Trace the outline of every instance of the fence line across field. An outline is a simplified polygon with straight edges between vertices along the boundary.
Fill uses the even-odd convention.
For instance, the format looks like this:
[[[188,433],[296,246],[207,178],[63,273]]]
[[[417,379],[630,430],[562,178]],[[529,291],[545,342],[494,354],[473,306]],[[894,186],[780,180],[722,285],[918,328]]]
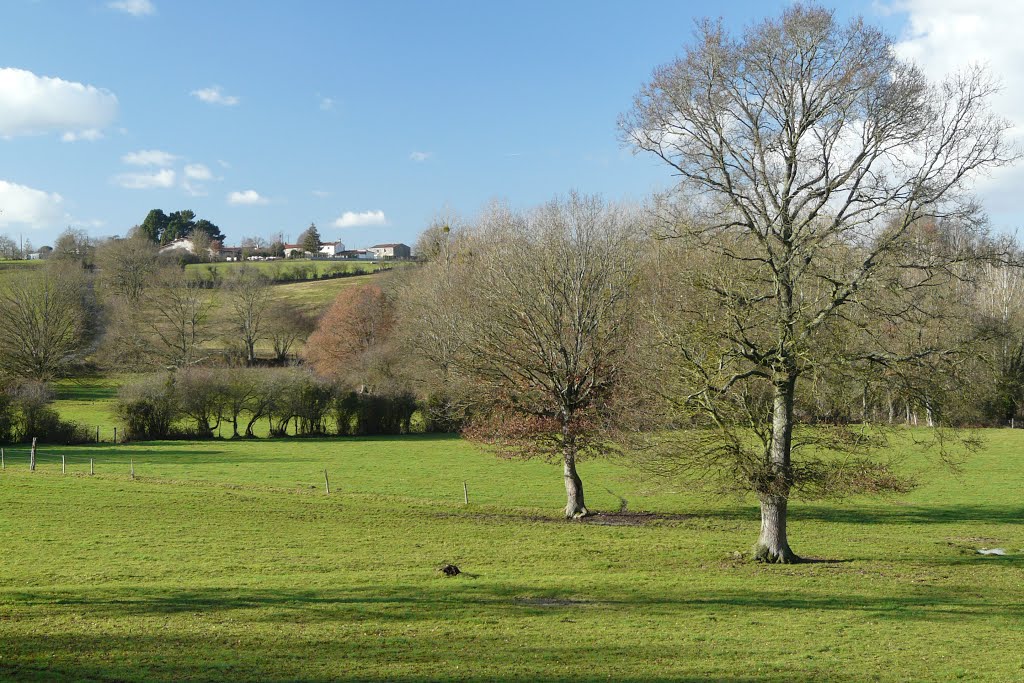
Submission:
[[[72,456],[63,453],[35,448],[18,448],[0,447],[0,470],[6,470],[9,464],[25,461],[29,464],[30,470],[35,471],[35,458],[46,457],[60,460],[62,474],[66,474],[69,464],[83,464],[88,461],[90,475],[95,475],[96,457],[76,454]],[[136,477],[134,458],[129,458],[127,465],[127,473],[133,481]],[[327,469],[323,469],[325,491],[327,495],[331,494],[330,482]],[[464,500],[464,505],[469,505],[468,483],[463,481],[462,489]],[[113,460],[100,463],[114,467]],[[118,460],[117,464],[123,467],[126,464]]]

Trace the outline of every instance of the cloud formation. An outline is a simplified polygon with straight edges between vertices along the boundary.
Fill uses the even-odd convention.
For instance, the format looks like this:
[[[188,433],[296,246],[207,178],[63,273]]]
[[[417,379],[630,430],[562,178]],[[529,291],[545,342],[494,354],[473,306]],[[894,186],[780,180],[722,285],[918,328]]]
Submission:
[[[168,188],[174,186],[176,178],[176,172],[171,169],[163,169],[152,173],[132,173],[122,174],[115,177],[115,182],[123,188],[136,190],[149,189]]]
[[[204,181],[213,179],[213,175],[211,171],[206,165],[199,163],[189,164],[184,167],[184,174],[186,178],[193,180]]]
[[[191,92],[191,95],[206,103],[227,106],[234,106],[240,103],[240,98],[233,95],[227,95],[223,93],[221,86],[214,85],[209,87],[195,90]]]
[[[137,17],[151,15],[156,12],[155,5],[149,0],[113,0],[106,5],[111,9],[132,15]]]
[[[0,68],[0,136],[9,137],[57,132],[63,134],[65,141],[98,139],[101,129],[111,124],[117,116],[118,100],[114,94],[104,89],[56,78],[38,76],[30,71],[13,68]]]
[[[50,193],[23,185],[0,180],[0,227],[20,225],[32,228],[42,228],[55,226],[61,224],[65,217],[62,196],[56,193]]]
[[[1019,137],[1024,126],[1024,72],[1019,67],[1024,61],[1024,43],[1019,36],[1019,27],[1024,24],[1024,4],[991,0],[902,0],[888,9],[907,15],[907,26],[897,46],[897,54],[917,63],[931,80],[938,81],[970,64],[984,64],[1002,84],[1002,90],[993,100],[993,111],[1013,121],[1017,128],[1011,133]],[[978,178],[977,188],[988,208],[998,211],[1015,212],[1017,189],[1024,181],[1024,167],[993,170],[990,177]]]
[[[263,205],[269,203],[268,199],[262,196],[254,190],[245,190],[232,192],[227,197],[228,203],[232,205]]]
[[[423,162],[430,158],[431,154],[430,152],[414,151],[409,156],[410,160],[417,162]]]
[[[121,157],[121,161],[126,164],[140,166],[149,166],[166,167],[171,165],[178,158],[176,155],[160,150],[139,150],[139,151],[127,153]]]
[[[103,132],[97,129],[87,129],[79,132],[69,131],[64,133],[61,137],[62,141],[67,142],[74,142],[82,140],[87,141],[95,141],[103,138]]]
[[[374,211],[356,212],[346,211],[332,223],[334,227],[341,228],[382,225],[387,223],[384,212],[380,210]]]

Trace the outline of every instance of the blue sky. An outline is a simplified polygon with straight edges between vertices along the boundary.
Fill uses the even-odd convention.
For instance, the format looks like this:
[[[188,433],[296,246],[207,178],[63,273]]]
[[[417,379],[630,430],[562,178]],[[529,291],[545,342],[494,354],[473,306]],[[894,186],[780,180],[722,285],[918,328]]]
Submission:
[[[0,163],[0,231],[44,245],[69,224],[98,236],[124,233],[151,209],[190,209],[221,226],[231,244],[252,234],[296,236],[314,220],[324,236],[357,247],[392,241],[411,242],[436,213],[446,209],[471,216],[493,198],[528,207],[574,189],[618,200],[638,200],[673,181],[665,167],[621,148],[615,122],[654,67],[674,58],[691,35],[694,20],[712,10],[735,28],[784,8],[785,2],[397,2],[188,2],[184,0],[5,0],[0,13]],[[893,6],[864,1],[835,4],[842,16],[858,13],[913,41],[915,57],[936,70],[968,44],[963,56],[1017,69],[1016,37],[999,42],[991,33],[1018,10],[959,0],[907,0]],[[1013,222],[1008,178],[998,178],[982,189],[998,222]]]

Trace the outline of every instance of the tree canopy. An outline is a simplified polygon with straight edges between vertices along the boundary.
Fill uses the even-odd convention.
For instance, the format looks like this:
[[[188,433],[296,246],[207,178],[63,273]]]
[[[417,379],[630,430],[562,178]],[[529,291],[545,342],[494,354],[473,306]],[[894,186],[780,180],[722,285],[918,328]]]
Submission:
[[[153,242],[161,244],[167,244],[177,239],[188,237],[197,231],[205,233],[211,241],[223,241],[225,237],[221,232],[219,227],[207,219],[196,220],[196,215],[194,211],[187,209],[175,211],[168,215],[162,209],[152,209],[139,227],[139,232]]]

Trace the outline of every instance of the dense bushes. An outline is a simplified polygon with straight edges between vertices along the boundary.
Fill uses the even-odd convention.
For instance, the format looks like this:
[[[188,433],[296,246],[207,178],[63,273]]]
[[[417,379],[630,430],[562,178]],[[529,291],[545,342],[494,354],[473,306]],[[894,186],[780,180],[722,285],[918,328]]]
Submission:
[[[90,431],[85,427],[73,422],[62,420],[58,414],[51,406],[54,396],[52,389],[46,383],[30,381],[20,381],[7,386],[0,393],[0,443],[27,442],[34,438],[50,443],[71,444],[83,443],[91,440]]]
[[[336,434],[341,435],[377,435],[410,433],[418,406],[414,396],[406,392],[379,394],[356,392],[321,379],[305,369],[224,369],[195,368],[166,374],[151,375],[122,388],[115,409],[123,425],[125,438],[131,440],[150,440],[176,438],[211,438],[229,425],[233,437],[254,437],[254,425],[261,419],[269,420],[271,436]]]

